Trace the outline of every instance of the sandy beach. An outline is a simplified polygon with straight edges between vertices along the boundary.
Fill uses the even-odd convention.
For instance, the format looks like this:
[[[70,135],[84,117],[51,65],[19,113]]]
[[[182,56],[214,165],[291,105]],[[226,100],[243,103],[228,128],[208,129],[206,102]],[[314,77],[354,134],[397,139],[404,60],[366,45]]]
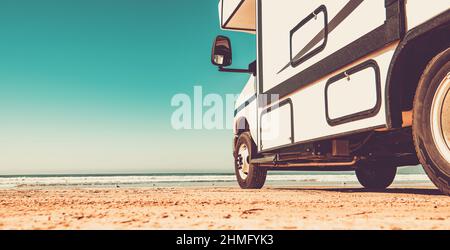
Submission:
[[[7,229],[450,229],[450,198],[442,195],[435,189],[428,187],[394,187],[385,192],[368,192],[356,187],[344,188],[321,188],[307,187],[267,188],[256,191],[241,190],[233,187],[206,188],[192,187],[190,188],[97,188],[93,189],[83,188],[48,188],[40,189],[20,188],[0,190],[0,229]]]

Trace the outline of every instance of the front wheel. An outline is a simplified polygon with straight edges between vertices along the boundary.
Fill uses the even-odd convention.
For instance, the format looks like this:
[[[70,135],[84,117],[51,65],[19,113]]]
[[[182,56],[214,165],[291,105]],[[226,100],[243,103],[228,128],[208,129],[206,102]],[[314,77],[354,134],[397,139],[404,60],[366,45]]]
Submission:
[[[383,190],[390,186],[393,182],[396,176],[397,168],[394,166],[379,164],[369,163],[364,164],[360,164],[356,170],[356,175],[358,180],[362,186],[368,189]]]
[[[251,163],[252,157],[256,156],[256,146],[253,141],[251,137],[249,132],[243,132],[239,137],[235,146],[234,154],[235,162],[235,172],[238,183],[241,188],[246,189],[260,189],[263,187],[266,180],[267,173],[266,169],[259,168],[252,164]]]
[[[419,83],[414,101],[413,124],[413,137],[418,157],[425,171],[433,183],[445,194],[450,195],[450,47],[432,59],[423,73]]]

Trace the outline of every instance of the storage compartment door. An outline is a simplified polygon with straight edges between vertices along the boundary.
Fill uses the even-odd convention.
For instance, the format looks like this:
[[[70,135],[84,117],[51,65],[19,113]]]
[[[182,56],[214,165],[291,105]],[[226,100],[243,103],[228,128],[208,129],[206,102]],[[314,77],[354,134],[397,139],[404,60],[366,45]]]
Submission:
[[[381,92],[380,73],[379,68],[375,61],[370,60],[330,79],[327,83],[325,92],[327,120],[330,126],[334,126],[346,123],[371,117],[377,114],[381,105]]]
[[[261,122],[260,131],[260,145],[261,150],[267,150],[282,146],[285,146],[294,143],[294,134],[293,130],[294,126],[293,121],[293,108],[292,103],[290,99],[289,99],[281,103],[271,107],[262,112],[260,122]]]

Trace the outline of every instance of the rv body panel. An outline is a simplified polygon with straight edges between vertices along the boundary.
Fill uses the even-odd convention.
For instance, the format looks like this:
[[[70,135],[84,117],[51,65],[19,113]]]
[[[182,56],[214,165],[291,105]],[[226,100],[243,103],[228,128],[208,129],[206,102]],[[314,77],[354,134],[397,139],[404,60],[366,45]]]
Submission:
[[[390,115],[387,106],[386,85],[394,54],[404,34],[415,27],[448,9],[448,0],[438,0],[433,8],[428,8],[428,4],[418,0],[401,1],[370,1],[356,0],[344,1],[322,0],[287,0],[283,1],[245,0],[240,1],[222,0],[219,4],[222,22],[227,19],[244,20],[243,16],[250,15],[250,20],[255,16],[255,28],[257,39],[257,77],[252,76],[236,103],[235,124],[244,119],[247,123],[252,137],[260,152],[268,152],[293,145],[328,139],[363,131],[371,131],[377,128],[389,128]],[[318,72],[323,67],[329,66],[329,59],[335,55],[337,51],[341,52],[339,59],[341,66],[325,74]],[[302,72],[315,73],[314,80],[293,88],[297,80],[304,81]],[[354,60],[346,59],[353,57],[352,45],[359,42],[358,53],[362,55]],[[255,12],[250,14],[248,6],[244,9],[245,4],[254,4]],[[268,102],[264,102],[265,97],[278,94],[278,99],[270,97]],[[288,85],[289,91],[283,91],[283,85]],[[245,31],[245,22],[241,22],[241,28]],[[360,51],[367,46],[367,53]],[[235,29],[225,25],[223,29]],[[378,43],[370,39],[382,39]],[[233,12],[231,6],[237,7]]]
[[[293,111],[291,116],[288,112],[278,114],[281,123],[294,124],[293,131],[289,136],[274,130],[270,137],[281,136],[278,145],[259,142],[259,152],[265,152],[289,145],[299,144],[361,130],[386,127],[387,121],[384,96],[387,74],[397,41],[387,45],[374,53],[368,49],[367,54],[357,60],[349,60],[346,65],[330,73],[318,76],[318,80],[308,82],[302,86],[286,93],[278,91],[283,84],[293,86],[296,77],[312,66],[321,62],[337,51],[342,49],[374,30],[384,25],[386,21],[386,9],[384,1],[364,1],[358,0],[344,1],[302,1],[288,0],[283,3],[259,0],[257,6],[258,62],[260,66],[258,74],[258,89],[260,94],[280,94],[280,102],[290,99]],[[273,103],[266,106],[262,105],[258,111],[259,119],[273,105],[279,104]],[[342,80],[330,82],[341,75],[347,75]],[[259,137],[263,139],[266,132],[261,128]],[[353,54],[350,48],[342,57]],[[369,61],[376,66],[364,68]],[[367,41],[367,48],[371,48],[371,41]],[[361,67],[366,70],[353,70]],[[275,123],[270,127],[278,127]],[[289,138],[291,143],[285,143]]]
[[[334,84],[329,80],[341,74],[347,70],[364,64],[372,60],[378,65],[380,74],[380,82],[385,83],[386,76],[389,66],[393,50],[371,58],[370,58],[354,65],[349,66],[340,71],[306,87],[288,97],[292,100],[295,111],[294,115],[295,131],[294,143],[298,143],[307,142],[323,138],[335,136],[353,131],[360,131],[363,129],[377,127],[385,127],[386,123],[385,103],[383,94],[377,96],[377,81],[373,68],[368,68],[360,73],[358,72],[353,75],[349,75],[350,80],[342,79]],[[336,124],[329,121],[371,110],[374,110],[371,113],[361,114],[350,119]],[[380,92],[384,94],[385,84],[381,84]],[[343,85],[344,84],[345,91],[335,88]],[[341,101],[337,106],[336,101]],[[327,85],[330,86],[327,92]]]
[[[252,138],[257,138],[257,130],[258,126],[257,119],[257,106],[256,83],[256,78],[252,75],[245,86],[241,93],[236,100],[236,105],[234,117],[234,133],[237,134],[239,130],[243,130],[248,129],[252,136]],[[248,128],[245,128],[247,122]]]
[[[446,0],[435,0],[431,1],[415,0],[408,0],[406,3],[406,13],[407,25],[408,31],[424,23],[434,17],[444,12],[449,10],[450,1]]]
[[[327,1],[307,0],[303,1],[287,0],[281,4],[277,1],[260,1],[261,13],[260,20],[262,41],[261,47],[263,60],[262,79],[262,91],[266,92],[335,52],[383,24],[386,19],[386,13],[383,1],[364,1],[360,0],[344,1]],[[323,49],[306,60],[297,62],[304,55],[312,51],[323,43]],[[310,19],[305,19],[314,12],[317,17]],[[295,65],[291,65],[291,56],[293,60]],[[322,5],[324,9],[319,9]]]

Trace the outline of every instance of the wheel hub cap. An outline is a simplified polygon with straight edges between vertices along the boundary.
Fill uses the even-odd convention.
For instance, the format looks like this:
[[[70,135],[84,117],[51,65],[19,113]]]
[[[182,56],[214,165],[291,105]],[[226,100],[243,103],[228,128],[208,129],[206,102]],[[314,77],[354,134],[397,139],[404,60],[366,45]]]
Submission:
[[[248,175],[250,165],[249,160],[249,151],[246,145],[244,144],[242,145],[241,145],[238,152],[237,161],[238,168],[240,177],[243,179],[246,179]]]
[[[433,139],[440,153],[447,162],[450,162],[450,71],[445,78],[444,78],[436,92],[435,96],[433,100],[431,115],[431,124]]]

